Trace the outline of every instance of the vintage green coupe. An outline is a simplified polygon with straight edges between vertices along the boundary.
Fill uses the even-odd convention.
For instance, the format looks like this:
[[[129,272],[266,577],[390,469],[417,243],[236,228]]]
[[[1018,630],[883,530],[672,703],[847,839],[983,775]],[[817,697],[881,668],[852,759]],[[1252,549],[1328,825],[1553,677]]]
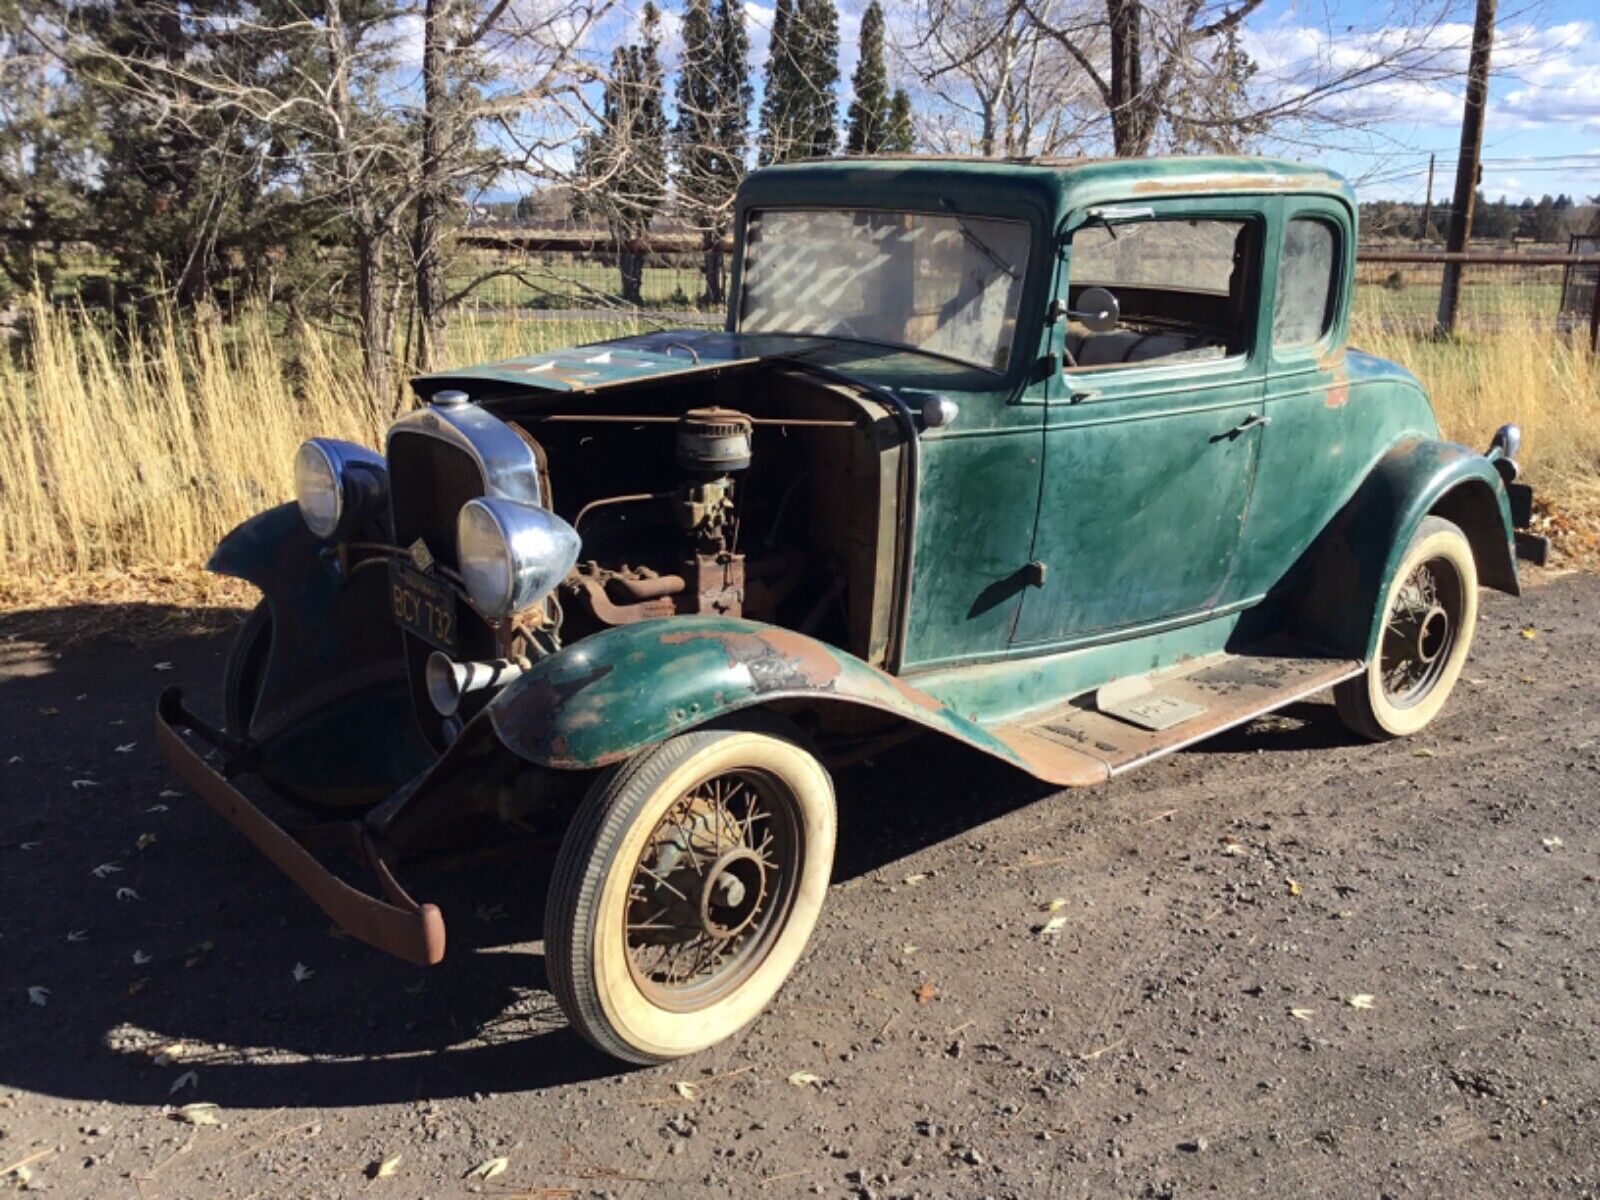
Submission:
[[[383,452],[317,438],[295,460],[298,502],[265,511],[226,537],[209,565],[263,592],[227,663],[221,730],[163,695],[158,735],[173,766],[352,934],[419,964],[442,958],[443,918],[405,893],[392,866],[468,820],[565,834],[545,907],[545,957],[553,989],[577,1031],[618,1058],[649,1063],[697,1051],[738,1030],[769,1002],[803,951],[829,883],[836,817],[828,768],[915,733],[945,736],[1055,785],[1088,786],[1328,687],[1351,730],[1373,740],[1417,732],[1438,714],[1459,676],[1474,632],[1479,584],[1514,593],[1531,493],[1515,481],[1518,432],[1507,425],[1484,455],[1444,441],[1415,378],[1345,345],[1357,240],[1352,190],[1326,171],[1268,159],[1188,159],[1092,162],[830,161],[766,168],[738,192],[731,301],[725,329],[655,333],[416,379],[421,406],[391,427]],[[326,819],[285,831],[229,782],[243,775]],[[344,845],[376,872],[382,899],[349,886],[311,855]]]

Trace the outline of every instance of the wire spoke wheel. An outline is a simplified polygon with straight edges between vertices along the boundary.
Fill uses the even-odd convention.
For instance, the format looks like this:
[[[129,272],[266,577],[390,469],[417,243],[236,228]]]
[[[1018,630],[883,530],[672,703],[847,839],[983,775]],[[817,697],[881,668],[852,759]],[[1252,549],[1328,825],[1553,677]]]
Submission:
[[[1380,668],[1387,697],[1398,707],[1410,707],[1425,697],[1442,675],[1461,624],[1463,582],[1453,563],[1439,556],[1417,564],[1404,581],[1390,611],[1383,636]]]
[[[1471,545],[1458,525],[1432,514],[1420,521],[1373,616],[1373,647],[1363,672],[1335,686],[1334,693],[1340,719],[1359,736],[1378,741],[1414,734],[1426,727],[1442,710],[1462,672],[1475,632],[1478,603],[1477,567]]]
[[[817,758],[790,738],[750,729],[691,730],[650,747],[597,777],[564,837],[546,904],[545,956],[551,987],[577,1032],[618,1059],[641,1063],[667,1061],[711,1046],[752,1021],[779,990],[802,955],[826,897],[838,826],[831,780]]]
[[[625,920],[629,967],[637,985],[654,1002],[666,1008],[699,1008],[738,986],[761,961],[792,902],[801,845],[793,798],[780,782],[759,772],[733,771],[705,779],[675,800],[654,828],[634,868]]]

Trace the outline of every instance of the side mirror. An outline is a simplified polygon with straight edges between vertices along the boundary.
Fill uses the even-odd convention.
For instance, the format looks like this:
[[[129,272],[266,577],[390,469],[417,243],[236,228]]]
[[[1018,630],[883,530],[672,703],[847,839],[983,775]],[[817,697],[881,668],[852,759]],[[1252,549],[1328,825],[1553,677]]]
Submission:
[[[1116,330],[1120,319],[1120,305],[1114,294],[1105,288],[1093,287],[1082,292],[1078,300],[1080,310],[1068,310],[1067,314],[1083,323],[1091,332],[1102,333]]]

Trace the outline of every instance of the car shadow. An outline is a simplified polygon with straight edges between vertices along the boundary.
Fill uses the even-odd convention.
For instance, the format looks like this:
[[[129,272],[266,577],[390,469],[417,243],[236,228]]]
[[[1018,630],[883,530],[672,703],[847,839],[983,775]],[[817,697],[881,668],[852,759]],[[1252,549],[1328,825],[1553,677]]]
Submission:
[[[124,606],[123,613],[58,610],[0,624],[0,870],[0,933],[9,981],[0,994],[0,1086],[71,1099],[152,1105],[197,1099],[250,1108],[360,1105],[551,1088],[626,1070],[573,1035],[549,993],[540,943],[543,901],[557,844],[552,837],[408,864],[401,873],[413,894],[442,907],[450,951],[437,968],[413,968],[346,937],[221,819],[180,787],[155,752],[151,728],[155,697],[167,684],[182,684],[199,712],[215,712],[222,661],[237,615]],[[840,831],[834,881],[852,880],[1054,794],[1056,790],[965,748],[930,735],[837,773]],[[1307,719],[1294,736],[1240,731],[1229,735],[1236,750],[1309,748],[1327,736],[1325,721]],[[74,642],[64,634],[93,620],[96,637]]]

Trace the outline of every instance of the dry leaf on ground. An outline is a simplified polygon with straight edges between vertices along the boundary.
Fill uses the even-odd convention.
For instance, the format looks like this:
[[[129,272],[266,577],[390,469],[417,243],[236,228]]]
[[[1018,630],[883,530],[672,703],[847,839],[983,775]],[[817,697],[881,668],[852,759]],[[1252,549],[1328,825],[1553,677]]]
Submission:
[[[1371,1009],[1374,1005],[1375,997],[1370,994],[1356,994],[1348,997],[1347,1002],[1350,1007],[1361,1010]]]
[[[820,1084],[820,1077],[813,1073],[801,1070],[791,1073],[787,1078],[789,1083],[797,1087]]]
[[[1289,1013],[1295,1020],[1308,1021],[1314,1016],[1315,1010],[1305,1008],[1291,1007]]]
[[[684,1081],[675,1082],[673,1086],[678,1095],[687,1100],[696,1100],[699,1094],[697,1086],[693,1083]]]
[[[367,1170],[368,1177],[372,1179],[380,1179],[392,1177],[397,1171],[403,1156],[396,1154],[370,1164]]]
[[[938,996],[938,990],[931,984],[924,982],[915,989],[913,994],[919,1004],[926,1004]]]
[[[214,1102],[195,1102],[181,1107],[172,1114],[176,1119],[195,1126],[215,1126],[219,1124],[218,1107]]]
[[[503,1156],[488,1159],[478,1164],[466,1173],[464,1178],[486,1180],[492,1179],[506,1171],[509,1165],[509,1159]]]

